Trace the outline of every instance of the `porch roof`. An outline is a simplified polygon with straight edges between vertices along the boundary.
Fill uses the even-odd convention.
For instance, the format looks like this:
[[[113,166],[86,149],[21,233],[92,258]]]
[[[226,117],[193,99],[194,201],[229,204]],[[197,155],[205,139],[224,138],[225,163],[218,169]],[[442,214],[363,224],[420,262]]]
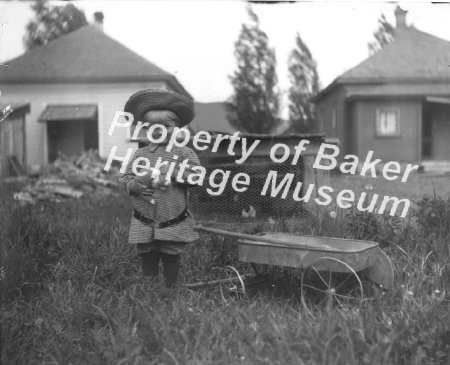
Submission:
[[[40,122],[57,121],[73,121],[80,120],[97,121],[97,105],[91,104],[73,104],[71,105],[47,105],[47,106],[38,118]]]
[[[445,104],[450,105],[450,98],[446,97],[426,97],[426,101],[432,103]]]

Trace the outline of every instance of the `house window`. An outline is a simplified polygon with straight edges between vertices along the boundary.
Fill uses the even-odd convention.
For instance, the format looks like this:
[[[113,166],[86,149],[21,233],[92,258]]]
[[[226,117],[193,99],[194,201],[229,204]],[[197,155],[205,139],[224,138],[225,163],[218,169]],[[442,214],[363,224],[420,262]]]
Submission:
[[[381,109],[377,109],[376,122],[376,136],[381,137],[385,137],[400,136],[399,114],[398,110]]]

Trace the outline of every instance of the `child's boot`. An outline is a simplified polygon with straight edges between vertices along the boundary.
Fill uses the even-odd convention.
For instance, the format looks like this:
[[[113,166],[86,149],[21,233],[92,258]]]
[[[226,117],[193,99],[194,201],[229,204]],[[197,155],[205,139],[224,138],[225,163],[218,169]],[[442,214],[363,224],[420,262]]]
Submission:
[[[159,268],[160,252],[157,250],[151,250],[153,251],[146,252],[141,254],[142,262],[142,271],[144,276],[149,277],[152,279],[157,279],[159,272]]]
[[[171,254],[161,253],[161,256],[163,264],[163,271],[165,282],[166,287],[171,287],[175,286],[177,279],[180,265],[179,260],[179,255],[175,255]]]

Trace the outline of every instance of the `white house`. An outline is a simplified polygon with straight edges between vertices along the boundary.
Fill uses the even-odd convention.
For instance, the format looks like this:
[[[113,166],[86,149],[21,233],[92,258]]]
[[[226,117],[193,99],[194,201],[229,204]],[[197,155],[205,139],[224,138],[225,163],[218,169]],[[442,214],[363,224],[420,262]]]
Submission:
[[[97,25],[88,25],[54,40],[43,46],[37,47],[6,63],[7,67],[0,67],[1,104],[19,102],[30,104],[30,112],[26,116],[26,122],[27,166],[42,165],[55,159],[59,151],[66,155],[75,155],[91,148],[97,149],[102,157],[108,156],[113,146],[118,146],[117,155],[124,155],[129,147],[137,148],[137,144],[129,142],[130,132],[124,128],[116,129],[112,137],[107,135],[109,127],[116,111],[121,111],[130,95],[145,88],[155,88],[170,89],[188,95],[188,93],[175,77],[130,50],[107,35]]]

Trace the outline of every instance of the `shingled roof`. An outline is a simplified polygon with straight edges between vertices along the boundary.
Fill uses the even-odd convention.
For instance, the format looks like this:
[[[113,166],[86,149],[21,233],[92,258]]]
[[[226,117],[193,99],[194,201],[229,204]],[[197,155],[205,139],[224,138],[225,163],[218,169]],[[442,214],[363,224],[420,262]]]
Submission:
[[[404,26],[396,29],[395,40],[367,59],[343,74],[333,81],[330,85],[320,92],[316,98],[318,100],[332,89],[341,84],[362,84],[396,82],[450,82],[450,42],[421,31],[413,27]]]
[[[0,84],[56,83],[81,83],[120,82],[167,81],[177,92],[188,94],[175,77],[132,51],[107,35],[95,25],[87,25],[77,30],[60,37],[42,46],[31,49],[22,55],[5,63],[7,67],[0,68]]]
[[[395,40],[361,63],[339,77],[342,81],[358,79],[447,79],[450,80],[450,42],[439,38],[411,27],[396,31]]]

